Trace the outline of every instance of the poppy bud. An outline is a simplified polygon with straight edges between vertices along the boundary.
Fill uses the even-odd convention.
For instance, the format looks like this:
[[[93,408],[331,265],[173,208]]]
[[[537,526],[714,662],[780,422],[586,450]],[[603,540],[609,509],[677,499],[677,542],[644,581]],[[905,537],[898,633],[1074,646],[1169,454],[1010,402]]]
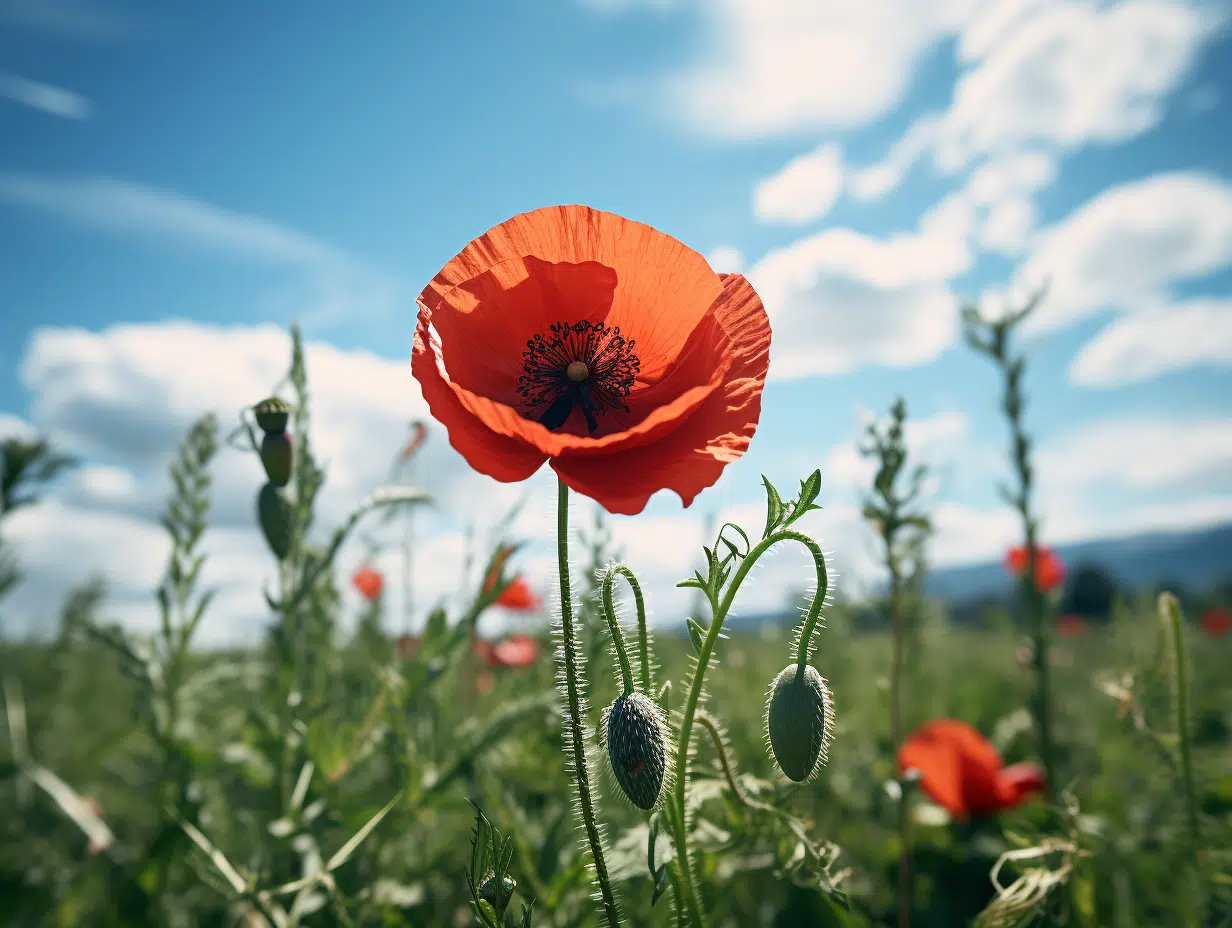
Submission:
[[[616,780],[627,797],[640,809],[649,810],[655,806],[662,787],[666,766],[666,727],[661,711],[652,699],[641,693],[625,693],[614,701],[608,712],[606,741],[609,761]]]
[[[291,503],[280,489],[271,482],[267,482],[259,492],[257,501],[258,517],[263,534],[269,548],[279,560],[284,559],[289,552],[291,541],[293,517],[293,508]]]
[[[277,397],[271,397],[261,401],[252,407],[252,410],[258,425],[265,433],[279,433],[285,430],[289,417],[290,408],[285,401]]]
[[[490,874],[481,882],[478,890],[480,898],[490,904],[499,916],[503,914],[511,899],[517,882],[507,875],[498,881],[495,874]]]
[[[767,731],[774,758],[782,772],[792,781],[803,782],[814,773],[829,741],[833,724],[833,709],[829,691],[824,680],[813,666],[805,665],[803,675],[799,674],[799,666],[793,662],[781,671],[772,683],[767,702]]]
[[[267,431],[264,435],[260,449],[260,457],[268,478],[276,487],[285,487],[291,479],[293,460],[293,448],[290,436],[284,431]]]

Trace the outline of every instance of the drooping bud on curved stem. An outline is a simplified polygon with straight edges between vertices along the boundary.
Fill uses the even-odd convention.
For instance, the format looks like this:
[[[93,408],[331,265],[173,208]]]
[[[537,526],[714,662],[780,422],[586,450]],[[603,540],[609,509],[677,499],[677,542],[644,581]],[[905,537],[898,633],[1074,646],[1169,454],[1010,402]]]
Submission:
[[[631,569],[624,565],[612,565],[605,572],[601,587],[603,610],[608,623],[621,674],[621,683],[626,694],[635,691],[633,676],[621,628],[617,620],[614,602],[614,584],[617,576],[624,576],[633,591],[638,622],[638,642],[641,692],[652,697],[651,666],[644,600],[641,587]]]

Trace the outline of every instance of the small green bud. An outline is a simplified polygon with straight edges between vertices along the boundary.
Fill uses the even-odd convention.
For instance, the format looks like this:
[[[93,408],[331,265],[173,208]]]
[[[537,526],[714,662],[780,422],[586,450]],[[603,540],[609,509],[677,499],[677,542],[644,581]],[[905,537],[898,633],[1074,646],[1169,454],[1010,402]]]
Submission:
[[[257,504],[259,523],[268,546],[273,554],[280,560],[285,559],[290,549],[294,513],[292,505],[283,492],[271,482],[267,482],[258,493]]]
[[[638,692],[621,695],[610,707],[607,722],[607,751],[613,773],[624,794],[640,809],[649,810],[655,806],[662,787],[666,766],[666,727],[661,710],[650,697]]]
[[[494,874],[489,874],[480,884],[478,892],[481,899],[490,904],[499,916],[503,916],[516,887],[516,881],[507,875],[498,881]]]
[[[258,425],[264,432],[269,433],[283,432],[286,428],[289,417],[290,407],[285,401],[277,397],[269,397],[254,405],[252,409]]]
[[[801,782],[813,775],[830,739],[833,726],[833,707],[830,693],[825,681],[814,667],[805,664],[803,675],[799,674],[799,666],[794,662],[779,673],[771,685],[767,703],[767,731],[774,758],[782,772],[791,780]]]
[[[268,478],[276,487],[285,487],[290,481],[293,464],[293,447],[291,437],[284,431],[266,431],[260,447],[260,457]]]

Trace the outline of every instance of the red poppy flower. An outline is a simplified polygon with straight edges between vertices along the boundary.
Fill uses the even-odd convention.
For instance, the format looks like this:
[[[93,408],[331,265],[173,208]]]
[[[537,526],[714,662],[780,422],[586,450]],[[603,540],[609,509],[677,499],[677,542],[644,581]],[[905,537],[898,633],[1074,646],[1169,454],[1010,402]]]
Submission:
[[[517,215],[474,240],[442,269],[422,293],[411,366],[434,417],[446,425],[451,443],[475,469],[503,482],[523,481],[548,461],[564,483],[616,513],[638,514],[656,490],[673,489],[687,506],[747,449],[760,417],[761,395],[769,363],[770,325],[758,295],[741,275],[716,275],[703,256],[654,228],[584,206],[557,206]]]
[[[513,668],[520,668],[528,666],[534,663],[538,656],[539,650],[537,641],[531,635],[521,634],[516,634],[497,643],[493,649],[495,659],[503,666]]]
[[[1203,629],[1210,637],[1224,637],[1232,627],[1232,618],[1230,618],[1228,610],[1217,607],[1212,607],[1205,612],[1200,620]]]
[[[1059,636],[1063,638],[1074,638],[1085,634],[1087,628],[1086,623],[1083,618],[1077,615],[1065,615],[1057,619],[1055,623],[1055,627]]]
[[[374,601],[380,596],[383,589],[383,578],[380,572],[366,566],[362,566],[355,571],[352,577],[352,583],[362,596],[370,602]]]
[[[1066,569],[1064,563],[1056,553],[1049,548],[1037,547],[1035,576],[1036,586],[1041,592],[1049,592],[1062,586],[1066,577]],[[1017,546],[1007,552],[1004,564],[1007,571],[1020,578],[1027,570],[1028,556],[1026,546]]]
[[[508,584],[495,601],[496,604],[512,611],[529,612],[538,611],[542,604],[541,599],[533,591],[522,576],[518,575]]]
[[[941,719],[926,723],[907,738],[898,751],[898,762],[901,773],[913,768],[921,772],[920,787],[930,799],[950,812],[955,818],[964,819],[984,816],[1015,807],[1044,787],[1043,773],[1036,764],[1024,763],[1005,767],[995,747],[970,725],[953,719]]]

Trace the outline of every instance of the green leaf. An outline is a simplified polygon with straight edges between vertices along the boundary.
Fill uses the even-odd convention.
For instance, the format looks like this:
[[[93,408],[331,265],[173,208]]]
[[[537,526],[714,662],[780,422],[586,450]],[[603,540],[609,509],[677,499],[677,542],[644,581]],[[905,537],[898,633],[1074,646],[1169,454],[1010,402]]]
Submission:
[[[658,869],[654,876],[654,886],[651,899],[651,906],[653,907],[666,890],[668,881],[668,866],[665,864]]]
[[[695,652],[700,654],[706,632],[700,624],[690,616],[686,621],[691,641]]]
[[[784,524],[784,527],[791,525],[810,511],[820,510],[822,507],[815,505],[814,502],[821,490],[821,479],[820,470],[815,470],[807,479],[801,482],[800,494]]]
[[[761,475],[767,494],[767,516],[765,528],[763,534],[763,539],[769,536],[779,525],[783,517],[784,507],[780,495],[777,490],[765,475]]]
[[[394,807],[403,795],[399,792],[332,856],[323,868],[330,873],[346,862],[358,847]]]

